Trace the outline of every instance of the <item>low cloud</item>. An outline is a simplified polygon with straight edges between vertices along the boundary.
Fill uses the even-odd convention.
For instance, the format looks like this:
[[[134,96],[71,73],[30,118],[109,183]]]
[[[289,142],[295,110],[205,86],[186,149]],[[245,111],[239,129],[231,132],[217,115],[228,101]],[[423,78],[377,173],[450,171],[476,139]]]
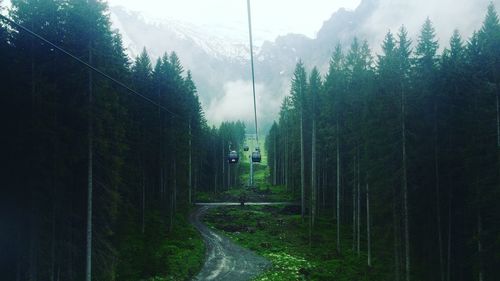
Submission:
[[[223,88],[225,93],[219,98],[213,99],[206,109],[206,115],[211,125],[217,126],[224,121],[243,121],[247,126],[247,131],[254,130],[254,112],[252,86],[251,81],[241,80],[226,82]],[[258,120],[261,133],[265,133],[266,128],[269,126],[269,120],[274,120],[279,109],[281,102],[282,96],[273,95],[269,89],[264,84],[256,83],[256,96]]]
[[[408,30],[410,35],[415,43],[421,28],[426,18],[429,17],[433,23],[439,40],[442,47],[448,46],[449,39],[452,35],[454,30],[458,29],[464,38],[470,37],[474,30],[480,29],[483,20],[486,13],[487,7],[492,0],[406,0],[380,0],[377,8],[366,21],[362,29],[365,34],[370,37],[370,42],[374,50],[378,51],[383,40],[386,32],[390,30],[395,34],[403,24]],[[493,2],[498,9],[500,9],[500,0],[494,0]]]

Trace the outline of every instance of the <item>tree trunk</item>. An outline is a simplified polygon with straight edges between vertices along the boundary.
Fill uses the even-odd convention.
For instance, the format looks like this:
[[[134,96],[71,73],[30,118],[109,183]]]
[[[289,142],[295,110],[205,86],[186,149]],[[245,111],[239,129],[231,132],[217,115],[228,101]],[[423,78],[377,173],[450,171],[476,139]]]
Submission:
[[[92,281],[92,210],[93,174],[93,119],[92,108],[93,100],[92,102],[93,83],[92,70],[89,70],[89,80],[88,107],[89,105],[88,114],[88,174],[87,203],[87,219],[86,242],[86,281]],[[89,41],[89,64],[92,65],[92,45]]]
[[[222,148],[221,152],[222,152],[221,156],[222,160],[222,178],[221,176],[222,184],[222,188],[224,191],[225,187],[225,183],[224,185],[225,179],[225,161],[224,148],[225,144],[224,146],[224,141],[222,141]]]
[[[310,206],[311,210],[310,227],[310,239],[311,241],[312,231],[315,225],[316,215],[316,210],[317,190],[316,159],[316,122],[314,114],[314,95],[313,97],[313,112],[312,129],[312,133],[311,156],[311,202]],[[312,244],[311,242],[310,240],[310,244]]]
[[[451,257],[452,235],[452,206],[453,186],[452,188],[450,184],[450,191],[448,201],[448,234],[447,261],[447,272],[446,277],[447,275],[447,281],[451,281],[451,261],[452,255]]]
[[[240,162],[239,162],[234,165],[233,178],[233,187],[238,188],[240,187],[239,182],[239,178]],[[196,169],[195,172],[197,171]]]
[[[277,147],[276,143],[277,141],[277,131],[274,136],[274,147],[273,172],[273,185],[276,186],[277,184],[277,162],[278,154],[276,149]]]
[[[401,269],[401,240],[400,236],[401,234],[400,223],[401,221],[398,215],[399,211],[397,207],[398,198],[396,190],[396,187],[393,186],[393,200],[392,204],[393,220],[394,247],[394,273],[395,281],[400,281],[401,279],[400,275]]]
[[[356,190],[357,182],[356,174],[357,176],[356,156],[354,156],[353,159],[353,176],[352,197],[352,251],[354,252],[356,248],[356,236],[357,238],[356,231],[356,209],[357,211],[356,202]]]
[[[56,209],[55,202],[53,202],[52,210],[51,223],[51,239],[50,260],[50,279],[51,281],[55,281],[55,266],[56,262],[55,261],[56,257],[55,253],[56,245],[56,233],[55,235],[56,227]],[[53,195],[54,201],[55,199],[55,191]]]
[[[285,112],[285,151],[284,155],[285,157],[284,172],[285,186],[287,191],[289,191],[289,177],[288,179],[289,173],[289,154],[288,133],[288,129],[286,126],[288,126],[287,116],[286,115],[287,113]]]
[[[323,177],[322,184],[322,211],[320,212],[324,213],[326,208],[326,192],[327,182],[326,165],[323,165],[323,169],[322,173]]]
[[[174,213],[176,212],[177,208],[177,175],[177,163],[174,155],[173,166],[173,207]]]
[[[252,187],[254,186],[253,179],[253,165],[254,165],[252,160],[250,156],[250,171],[249,186]]]
[[[444,277],[443,246],[441,224],[441,217],[440,194],[440,187],[439,164],[439,158],[438,135],[438,131],[437,104],[438,103],[434,102],[434,161],[436,198],[436,213],[438,237],[439,266],[440,276],[440,280],[444,281]]]
[[[36,200],[34,191],[32,191],[31,196],[31,200],[32,208],[30,216],[30,231],[29,262],[29,267],[28,276],[30,281],[36,281],[38,276],[37,272],[38,262],[38,218],[36,218],[37,213]],[[35,70],[36,64],[35,65],[34,42],[34,38],[31,38],[31,81],[32,115],[32,130],[35,130],[37,126],[36,121],[37,117],[35,113],[36,111],[36,80],[35,78],[36,74]],[[34,26],[32,22],[32,30],[34,30]]]
[[[29,260],[29,281],[38,281],[38,271],[38,220],[35,205],[36,199],[34,193],[32,196],[32,213],[30,216],[30,237]]]
[[[192,139],[191,122],[191,118],[189,118],[189,169],[188,189],[188,201],[191,206],[192,203]]]
[[[406,129],[405,114],[406,116],[405,107],[405,93],[402,87],[401,94],[401,117],[402,139],[402,148],[403,184],[403,208],[404,224],[405,246],[405,280],[410,281],[410,252],[409,229],[408,199],[407,175],[406,158]]]
[[[177,204],[176,200],[177,198],[177,179],[176,172],[177,166],[175,156],[174,154],[173,165],[173,187],[171,193],[170,191],[171,196],[170,201],[170,213],[169,211],[170,218],[169,231],[173,231],[174,220],[174,216],[176,212]]]
[[[169,205],[169,210],[168,214],[167,214],[169,218],[168,231],[171,232],[172,232],[174,223],[173,224],[174,216],[174,198],[175,196],[172,191],[170,195]]]
[[[194,171],[194,181],[193,188],[192,192],[194,197],[196,196],[196,193],[198,189],[199,175],[199,169],[197,166]]]
[[[477,240],[478,260],[478,268],[479,266],[478,273],[478,280],[480,281],[484,281],[483,256],[482,258],[482,254],[483,250],[482,241],[482,219],[480,211],[478,211],[477,218],[477,233],[478,237]]]
[[[159,171],[158,178],[158,185],[159,189],[158,190],[160,194],[160,199],[163,200],[162,195],[163,197],[163,191],[162,193],[163,187],[163,138],[162,140],[163,132],[163,126],[161,110],[161,88],[159,84],[158,86],[158,109],[159,131],[159,146],[158,167],[158,173]]]
[[[227,173],[227,181],[228,189],[231,189],[231,164],[228,164]]]
[[[300,128],[300,141],[301,165],[301,215],[302,221],[304,221],[305,211],[305,162],[304,164],[305,159],[304,150],[304,127],[303,129],[304,123],[304,114],[303,105],[301,105]]]
[[[341,170],[340,155],[340,136],[339,129],[340,131],[338,116],[337,118],[337,133],[336,131],[337,139],[336,147],[337,161],[337,184],[336,209],[337,209],[336,213],[337,221],[336,220],[337,226],[337,252],[339,253],[341,252],[340,239],[340,197],[341,181],[340,174]]]
[[[371,267],[371,235],[370,230],[371,232],[370,225],[370,210],[369,191],[369,185],[367,182],[366,187],[366,211],[367,221],[366,219],[367,227],[367,261],[368,267]]]
[[[497,147],[499,147],[500,149],[500,105],[499,96],[497,92],[498,91],[495,91],[496,99],[496,118],[497,124],[496,122],[497,136]],[[498,87],[499,86],[495,87],[498,88]]]
[[[360,221],[361,217],[360,215],[361,211],[361,207],[360,196],[361,198],[360,189],[360,164],[359,147],[358,150],[358,157],[357,166],[358,164],[357,173],[357,221],[357,251],[358,257],[360,254]]]
[[[16,281],[21,281],[21,255],[19,251],[17,252],[16,261]]]
[[[146,199],[146,181],[145,172],[143,167],[141,167],[142,173],[142,189],[141,215],[141,233],[144,234],[145,230],[145,213],[146,207],[145,209]]]
[[[70,280],[74,280],[73,261],[73,244],[74,246],[73,239],[73,221],[71,216],[66,217],[69,223],[69,225],[67,229],[68,231],[68,245],[67,249],[68,253],[67,252],[68,258],[67,256],[68,279]],[[73,206],[73,202],[72,198],[70,198],[69,203],[69,210],[68,214],[72,214],[74,209]]]
[[[217,194],[217,179],[218,175],[217,170],[215,170],[214,175],[214,193]]]

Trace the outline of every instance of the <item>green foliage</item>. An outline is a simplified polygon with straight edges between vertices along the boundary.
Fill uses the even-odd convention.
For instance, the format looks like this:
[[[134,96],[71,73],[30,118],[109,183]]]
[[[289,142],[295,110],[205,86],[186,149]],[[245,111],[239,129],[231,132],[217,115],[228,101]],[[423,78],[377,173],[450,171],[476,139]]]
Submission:
[[[200,235],[188,221],[184,216],[177,215],[174,222],[176,227],[173,231],[168,232],[165,221],[161,218],[161,214],[157,213],[148,214],[148,221],[152,224],[156,224],[160,226],[147,231],[143,234],[137,231],[131,233],[120,238],[120,242],[119,253],[120,253],[117,278],[120,280],[140,280],[146,277],[150,278],[144,280],[188,280],[194,276],[200,269],[204,259],[204,254],[205,250],[203,241]]]
[[[495,236],[500,230],[495,220],[499,220],[500,210],[495,202],[499,200],[500,164],[498,151],[500,143],[500,102],[500,21],[494,5],[490,3],[481,29],[465,42],[457,30],[441,55],[435,29],[430,19],[425,19],[414,45],[405,27],[401,27],[396,36],[389,32],[382,43],[381,52],[374,62],[368,44],[355,38],[346,51],[338,44],[332,54],[328,71],[317,97],[318,107],[314,106],[316,96],[309,94],[316,83],[307,83],[308,72],[302,62],[298,63],[291,79],[290,97],[284,98],[278,120],[271,128],[267,137],[266,147],[270,161],[270,183],[286,187],[295,200],[300,197],[300,190],[305,184],[306,206],[321,213],[338,215],[341,228],[350,228],[352,235],[340,239],[340,252],[346,256],[349,248],[362,248],[367,242],[367,212],[370,211],[372,258],[378,261],[376,266],[384,265],[381,278],[375,280],[388,280],[408,277],[419,280],[457,279],[464,277],[472,280],[481,274],[487,279],[499,276],[493,265],[497,260],[498,249]],[[315,149],[318,153],[317,162],[312,165],[312,157],[313,126],[317,127]],[[368,185],[370,190],[370,210],[366,202]],[[312,227],[310,233],[311,238],[318,230]],[[337,269],[336,263],[330,263],[328,267]],[[312,188],[313,184],[318,186],[317,194]],[[314,68],[310,75],[316,76]],[[352,268],[347,264],[341,268]]]
[[[272,268],[265,273],[258,277],[253,280],[258,281],[262,281],[269,280],[275,281],[296,280],[302,277],[302,273],[311,271],[312,266],[306,259],[281,252],[279,253],[270,253],[265,255],[272,263]]]
[[[32,279],[55,280],[55,274],[62,280],[83,280],[85,272],[87,197],[89,149],[92,153],[93,213],[92,280],[138,280],[157,275],[186,279],[199,267],[203,253],[201,239],[181,216],[187,215],[188,140],[192,141],[193,162],[197,164],[193,170],[194,177],[200,179],[213,173],[202,163],[207,157],[205,145],[210,142],[211,132],[206,124],[191,73],[185,71],[175,52],[165,55],[153,66],[146,49],[131,63],[125,52],[121,36],[112,29],[106,1],[93,1],[18,0],[10,2],[9,17],[140,93],[142,97],[132,94],[121,86],[91,71],[63,53],[14,26],[6,28],[4,20],[0,26],[0,57],[2,84],[2,99],[0,110],[6,135],[5,146],[9,148],[5,157],[12,159],[7,171],[5,198],[10,202],[6,209],[12,219],[7,238],[14,243],[5,250],[9,270],[1,278],[14,281],[16,275]],[[92,124],[92,135],[87,125]],[[94,98],[89,102],[89,92]]]
[[[236,242],[264,256],[272,262],[272,267],[254,280],[271,280],[276,281],[291,280],[383,280],[384,272],[388,268],[382,268],[380,263],[376,262],[372,269],[368,269],[364,263],[365,254],[358,256],[354,253],[349,251],[340,256],[335,252],[335,236],[334,227],[331,220],[324,218],[319,218],[312,245],[309,246],[307,224],[302,223],[300,216],[295,214],[298,210],[288,207],[245,206],[247,207],[223,207],[211,210],[206,216],[205,221],[214,228],[222,231]],[[346,231],[343,235],[348,236]]]

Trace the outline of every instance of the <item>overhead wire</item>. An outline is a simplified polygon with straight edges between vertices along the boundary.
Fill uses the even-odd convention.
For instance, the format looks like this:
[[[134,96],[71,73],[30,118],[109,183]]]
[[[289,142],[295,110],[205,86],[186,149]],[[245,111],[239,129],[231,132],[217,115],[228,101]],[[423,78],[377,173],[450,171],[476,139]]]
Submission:
[[[259,146],[258,129],[257,116],[256,103],[256,99],[255,78],[254,64],[253,49],[253,43],[252,28],[251,13],[251,9],[250,0],[247,0],[248,21],[249,27],[249,34],[250,48],[251,66],[252,80],[253,98],[254,108],[255,126],[255,130],[257,146]]]
[[[17,28],[23,31],[47,44],[76,61],[100,75],[118,85],[126,90],[131,94],[136,96],[168,113],[174,117],[181,117],[181,116],[170,110],[160,104],[140,93],[131,88],[124,83],[118,80],[95,67],[81,59],[75,55],[56,44],[50,41],[37,33],[26,27],[5,16],[0,13],[0,19],[4,21],[12,26]]]

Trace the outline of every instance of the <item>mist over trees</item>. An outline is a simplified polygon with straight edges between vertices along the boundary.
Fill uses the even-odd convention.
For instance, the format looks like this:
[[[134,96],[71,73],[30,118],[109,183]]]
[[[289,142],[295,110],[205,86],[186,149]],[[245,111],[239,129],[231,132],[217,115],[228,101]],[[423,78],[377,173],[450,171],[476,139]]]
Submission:
[[[245,137],[245,125],[240,122],[224,122],[218,128],[208,126],[191,72],[185,69],[176,53],[169,51],[153,62],[146,50],[132,60],[126,55],[120,34],[112,29],[106,4],[99,0],[13,0],[7,16],[119,81],[122,85],[90,69],[15,25],[0,20],[0,111],[2,126],[2,187],[0,191],[0,271],[2,280],[144,280],[156,276],[177,277],[175,269],[181,265],[188,271],[197,269],[186,254],[177,260],[171,257],[183,247],[195,248],[184,232],[176,238],[175,229],[186,227],[189,208],[197,192],[222,192],[241,185],[238,165],[229,165],[226,158],[229,150],[241,151]],[[500,280],[500,223],[500,24],[496,9],[490,4],[481,29],[465,40],[457,31],[441,52],[431,19],[424,22],[417,40],[412,42],[405,28],[386,34],[380,55],[374,56],[366,42],[356,39],[349,47],[335,46],[326,76],[322,77],[315,68],[310,71],[299,61],[293,75],[290,95],[283,100],[279,116],[266,139],[270,177],[274,184],[283,185],[302,203],[301,216],[308,219],[312,237],[316,220],[325,217],[336,223],[337,256],[350,252],[366,258],[368,267],[378,267],[382,280]],[[184,244],[168,245],[163,242],[178,239]]]
[[[193,195],[203,182],[205,188],[224,190],[235,180],[222,178],[229,142],[236,146],[242,143],[245,127],[240,123],[226,123],[218,130],[207,125],[190,72],[185,70],[175,52],[167,53],[153,64],[146,50],[132,61],[126,55],[119,33],[111,29],[108,8],[103,1],[13,0],[8,12],[10,18],[131,88],[135,93],[96,73],[21,29],[4,21],[0,22],[0,69],[1,93],[3,181],[1,192],[0,270],[4,280],[140,280],[158,275],[177,274],[169,266],[180,262],[170,260],[171,249],[160,248],[164,240],[169,240],[179,221],[186,223],[188,207]]]
[[[463,39],[457,30],[441,53],[431,19],[426,19],[416,42],[412,42],[404,26],[395,33],[388,32],[381,46],[381,54],[374,57],[367,43],[355,38],[349,48],[336,47],[331,57],[329,71],[321,80],[319,93],[316,98],[317,75],[314,69],[309,74],[301,61],[297,64],[291,83],[290,96],[284,99],[277,122],[272,127],[266,140],[272,179],[278,184],[283,185],[307,206],[313,222],[316,214],[329,217],[337,224],[337,251],[339,255],[348,251],[369,253],[367,264],[384,268],[383,280],[495,280],[500,278],[498,267],[500,263],[500,211],[498,203],[500,199],[500,113],[499,106],[500,84],[500,29],[499,18],[494,6],[490,4],[481,29],[468,39]]]

